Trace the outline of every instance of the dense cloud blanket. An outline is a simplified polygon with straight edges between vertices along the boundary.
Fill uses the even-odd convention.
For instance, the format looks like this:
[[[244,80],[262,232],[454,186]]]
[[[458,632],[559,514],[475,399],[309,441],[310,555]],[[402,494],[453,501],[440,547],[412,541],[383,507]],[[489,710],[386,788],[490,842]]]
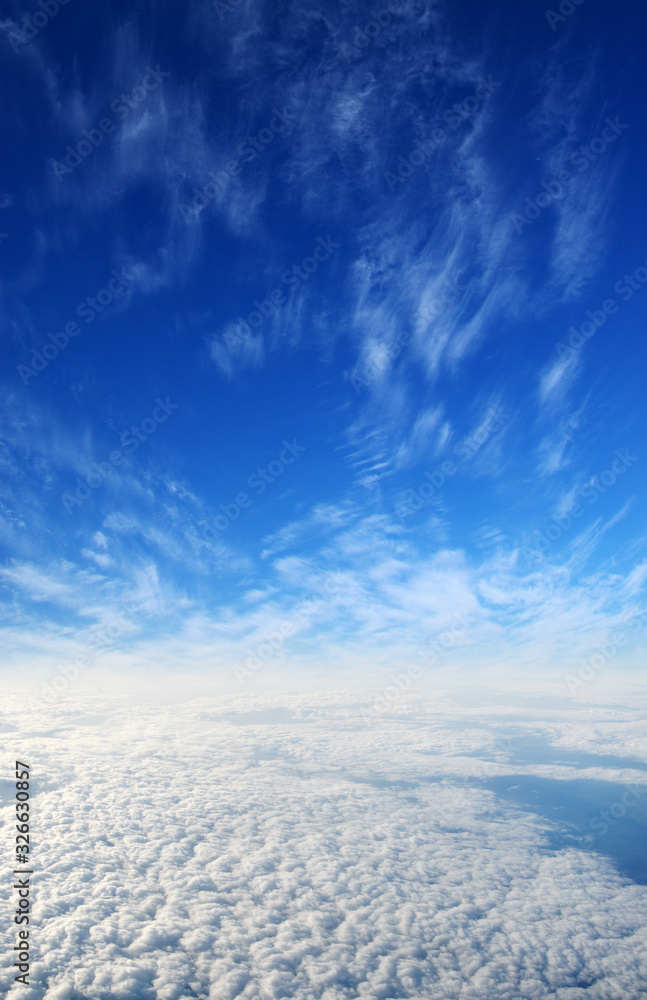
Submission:
[[[245,998],[479,1000],[534,998],[640,1000],[647,988],[645,921],[647,890],[622,836],[644,819],[645,745],[636,711],[580,707],[563,710],[460,707],[446,699],[402,700],[385,715],[366,717],[367,697],[359,695],[256,696],[204,699],[173,706],[143,706],[85,696],[22,715],[18,732],[8,702],[1,724],[6,761],[17,753],[31,757],[34,903],[31,927],[34,952],[30,988],[12,983],[13,923],[6,943],[0,987],[21,1000]],[[11,850],[13,782],[2,780],[3,857]],[[8,872],[0,885],[5,915],[13,901]]]

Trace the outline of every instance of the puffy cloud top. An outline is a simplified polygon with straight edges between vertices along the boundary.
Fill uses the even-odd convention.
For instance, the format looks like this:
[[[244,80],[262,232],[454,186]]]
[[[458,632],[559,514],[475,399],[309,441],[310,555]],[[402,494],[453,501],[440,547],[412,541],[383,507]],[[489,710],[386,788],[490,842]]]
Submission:
[[[550,741],[560,760],[546,750],[536,763],[519,763],[543,713],[528,718],[403,698],[377,722],[363,717],[361,696],[252,696],[184,703],[173,708],[131,705],[88,697],[24,715],[25,730],[6,733],[7,753],[27,754],[31,765],[34,888],[32,986],[13,985],[6,970],[2,986],[21,1000],[187,1000],[400,998],[482,1000],[617,998],[640,1000],[647,985],[644,942],[645,887],[624,877],[604,853],[604,840],[570,830],[540,807],[524,808],[491,787],[518,788],[531,778],[613,787],[647,789],[647,775],[637,759],[635,719],[599,708],[551,714]],[[588,745],[592,728],[609,725],[609,752],[595,763]],[[12,830],[12,786],[5,785],[2,814],[5,836]],[[4,969],[10,969],[13,940],[8,940]],[[12,895],[6,878],[0,890],[5,901]]]

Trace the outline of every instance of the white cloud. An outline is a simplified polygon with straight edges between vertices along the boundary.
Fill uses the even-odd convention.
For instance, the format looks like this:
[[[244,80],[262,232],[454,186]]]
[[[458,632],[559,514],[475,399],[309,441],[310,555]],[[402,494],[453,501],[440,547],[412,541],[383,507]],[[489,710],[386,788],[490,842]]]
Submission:
[[[18,718],[27,731],[7,732],[8,751],[30,756],[34,777],[33,808],[38,889],[34,897],[33,932],[37,950],[30,989],[10,984],[10,937],[0,979],[10,997],[115,1000],[154,996],[169,1000],[292,997],[296,1000],[392,997],[436,999],[523,996],[525,1000],[593,996],[639,1000],[647,983],[645,953],[641,946],[647,890],[616,872],[603,838],[592,846],[585,838],[590,816],[584,811],[579,829],[512,800],[505,789],[542,776],[556,786],[579,778],[646,788],[643,771],[632,770],[631,756],[646,751],[639,706],[548,710],[515,707],[492,698],[468,709],[444,695],[402,698],[377,725],[360,718],[368,698],[360,693],[173,699],[174,704],[126,703],[106,690],[35,712],[4,700],[3,728]],[[515,740],[532,739],[542,726],[561,762],[525,764],[515,759]],[[616,769],[586,756],[602,751],[617,755]],[[0,894],[7,904],[13,890],[5,879]]]
[[[210,342],[210,351],[211,357],[223,374],[230,378],[238,371],[248,367],[258,367],[262,362],[265,354],[263,334],[252,334],[245,336],[237,323],[229,323],[223,332],[222,337],[214,337]]]
[[[0,568],[0,576],[9,583],[27,592],[30,599],[38,602],[43,601],[54,601],[64,603],[69,603],[73,593],[73,589],[69,582],[56,571],[59,567],[48,572],[33,565],[15,563],[11,566]]]
[[[555,395],[562,396],[568,383],[573,381],[580,366],[580,360],[575,351],[558,358],[541,374],[539,392],[542,403],[551,400]]]

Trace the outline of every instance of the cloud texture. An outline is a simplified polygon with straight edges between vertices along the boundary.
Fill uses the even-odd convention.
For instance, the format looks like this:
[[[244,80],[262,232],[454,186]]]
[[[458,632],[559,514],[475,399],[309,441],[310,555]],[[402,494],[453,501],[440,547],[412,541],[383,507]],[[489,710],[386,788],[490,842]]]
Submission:
[[[27,711],[24,731],[4,733],[5,755],[30,752],[33,775],[34,881],[37,887],[32,934],[37,949],[32,988],[11,987],[9,996],[55,1000],[294,998],[298,1000],[364,998],[579,1000],[639,1000],[647,984],[644,918],[647,888],[626,878],[590,838],[492,791],[493,781],[512,787],[541,775],[563,783],[604,780],[619,790],[629,781],[647,790],[644,743],[636,711],[590,707],[553,711],[504,707],[461,707],[446,697],[403,699],[377,725],[361,717],[367,695],[342,693],[323,695],[263,695],[142,707],[92,695],[56,704],[39,716]],[[553,750],[538,764],[515,764],[515,740],[532,738],[543,726]],[[10,810],[3,807],[3,840],[7,839]],[[557,833],[568,838],[555,848]]]

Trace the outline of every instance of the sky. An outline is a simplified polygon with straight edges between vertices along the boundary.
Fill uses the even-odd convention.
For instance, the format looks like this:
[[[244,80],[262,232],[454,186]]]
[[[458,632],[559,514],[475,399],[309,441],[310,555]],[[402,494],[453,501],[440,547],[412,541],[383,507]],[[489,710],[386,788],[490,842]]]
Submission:
[[[646,16],[638,4],[505,2],[489,5],[393,1],[388,5],[223,2],[87,4],[7,0],[0,23],[3,151],[0,178],[2,472],[0,528],[4,677],[13,682],[27,670],[44,696],[104,670],[146,678],[209,677],[251,690],[269,678],[306,687],[312,678],[373,684],[390,675],[540,678],[553,675],[563,696],[576,697],[601,677],[639,676],[646,621],[644,334],[646,307],[644,59],[639,41]]]

